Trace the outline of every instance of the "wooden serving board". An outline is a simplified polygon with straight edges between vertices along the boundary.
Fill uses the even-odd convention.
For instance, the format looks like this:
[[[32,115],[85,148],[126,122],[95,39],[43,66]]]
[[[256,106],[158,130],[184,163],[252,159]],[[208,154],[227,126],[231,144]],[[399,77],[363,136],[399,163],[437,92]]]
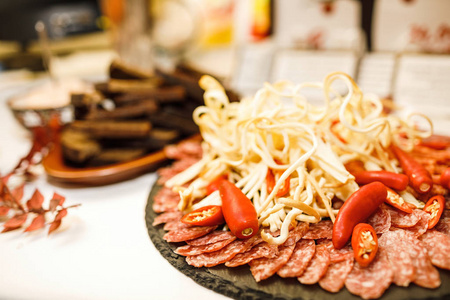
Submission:
[[[354,300],[362,298],[351,294],[344,288],[339,292],[335,294],[330,293],[324,290],[317,284],[309,286],[300,284],[295,278],[287,279],[281,278],[276,275],[264,281],[257,283],[252,276],[248,265],[235,268],[229,268],[222,265],[210,268],[196,268],[187,264],[184,257],[174,253],[174,249],[182,244],[168,243],[162,238],[164,234],[163,225],[153,226],[152,224],[157,214],[152,210],[153,198],[161,187],[156,184],[152,188],[147,202],[145,219],[150,239],[161,254],[166,260],[181,272],[202,286],[234,299],[245,299],[249,300],[266,299],[289,300],[327,300],[331,299],[336,300]],[[408,288],[403,288],[392,285],[380,299],[385,300],[410,300],[414,299],[427,300],[441,300],[450,299],[450,271],[446,270],[439,270],[442,283],[438,289],[425,289],[412,284]]]

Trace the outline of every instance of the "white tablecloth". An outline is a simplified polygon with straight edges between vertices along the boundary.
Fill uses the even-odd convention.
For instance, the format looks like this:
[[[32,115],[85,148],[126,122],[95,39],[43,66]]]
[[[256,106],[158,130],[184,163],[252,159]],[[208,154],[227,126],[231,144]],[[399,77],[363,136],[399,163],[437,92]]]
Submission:
[[[56,186],[48,183],[44,174],[35,181],[26,185],[24,199],[29,198],[37,186],[48,202],[54,191],[66,197],[66,206],[81,203],[80,207],[70,209],[59,231],[49,236],[43,231],[32,232],[14,231],[0,234],[0,299],[111,299],[228,299],[228,298],[202,287],[180,272],[161,256],[152,243],[148,235],[145,220],[145,208],[151,187],[157,177],[153,172],[128,181],[102,187],[72,188]],[[14,120],[6,105],[6,99],[23,88],[16,86],[0,90],[0,173],[5,174],[28,152],[30,145],[29,133]]]

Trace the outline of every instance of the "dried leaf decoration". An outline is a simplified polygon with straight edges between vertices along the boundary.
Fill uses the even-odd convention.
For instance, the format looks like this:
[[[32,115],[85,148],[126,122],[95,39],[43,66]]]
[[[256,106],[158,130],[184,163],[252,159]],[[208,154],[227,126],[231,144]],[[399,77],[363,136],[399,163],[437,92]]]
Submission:
[[[10,208],[9,207],[1,206],[0,207],[0,216],[6,216],[10,210]]]
[[[65,198],[65,197],[60,195],[55,192],[49,205],[49,210],[52,212],[54,212],[58,206],[62,206],[64,204]]]
[[[25,214],[20,214],[15,216],[3,224],[4,228],[2,232],[5,232],[17,229],[21,227],[26,221],[28,216],[28,213],[23,213]]]
[[[62,209],[61,212],[60,210],[56,216],[54,221],[61,221],[63,217],[65,217],[67,214],[67,209]]]
[[[24,231],[25,232],[29,232],[38,230],[44,228],[46,225],[46,214],[52,214],[55,216],[49,227],[48,234],[50,234],[60,227],[62,220],[67,214],[67,209],[79,206],[79,204],[63,207],[65,201],[65,197],[55,192],[49,203],[49,208],[47,209],[43,208],[44,197],[37,188],[31,197],[26,203],[25,208],[20,201],[23,199],[24,185],[18,187],[11,191],[8,189],[7,182],[4,178],[0,178],[0,216],[7,217],[9,213],[13,211],[14,215],[4,223],[2,232],[7,232],[21,228],[26,222],[29,216],[34,218]]]
[[[20,205],[21,203],[20,201],[22,200],[24,192],[24,184],[23,184],[18,187],[12,190],[11,193],[11,194],[14,199],[16,203]]]
[[[44,201],[44,197],[43,196],[39,191],[40,190],[36,189],[32,196],[30,200],[28,200],[26,204],[28,209],[31,210],[38,211],[42,210],[42,205]]]
[[[58,229],[61,224],[61,220],[57,220],[59,221],[53,221],[50,225],[49,229],[48,234],[49,235],[57,229]]]
[[[45,225],[45,214],[40,214],[36,216],[31,223],[25,230],[25,232],[28,232],[43,228]]]

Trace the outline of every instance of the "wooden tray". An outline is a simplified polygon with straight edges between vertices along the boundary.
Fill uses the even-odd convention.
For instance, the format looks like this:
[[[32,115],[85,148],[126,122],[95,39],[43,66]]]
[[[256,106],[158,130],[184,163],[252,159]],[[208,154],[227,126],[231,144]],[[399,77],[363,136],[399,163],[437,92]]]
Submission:
[[[130,179],[147,172],[156,170],[157,167],[167,160],[167,158],[163,150],[158,151],[130,161],[99,167],[79,168],[67,166],[64,162],[62,152],[61,146],[57,141],[42,162],[42,164],[47,174],[49,180],[58,183],[64,183],[84,185],[106,185]]]

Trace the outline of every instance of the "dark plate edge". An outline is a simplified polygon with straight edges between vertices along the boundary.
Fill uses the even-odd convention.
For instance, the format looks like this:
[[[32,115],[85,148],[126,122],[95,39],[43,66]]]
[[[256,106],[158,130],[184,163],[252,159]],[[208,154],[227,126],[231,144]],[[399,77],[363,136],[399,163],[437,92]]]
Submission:
[[[246,286],[242,287],[237,283],[223,278],[208,271],[208,268],[195,268],[187,264],[184,257],[173,252],[177,245],[168,244],[162,237],[165,231],[161,227],[152,225],[154,219],[157,214],[154,212],[152,207],[154,195],[158,192],[161,186],[155,182],[151,188],[145,210],[145,218],[147,229],[150,239],[156,248],[160,253],[171,265],[198,284],[213,291],[234,299],[256,300],[261,299],[288,300],[292,300],[292,298],[272,294]],[[440,296],[419,297],[421,298],[412,297],[409,299],[432,300],[445,300],[450,299],[450,293]],[[303,300],[308,300],[298,295],[294,299]],[[334,295],[330,293],[329,296],[331,299]],[[447,271],[439,269],[440,272]],[[385,294],[389,293],[388,289]],[[383,295],[380,299],[384,299]]]

